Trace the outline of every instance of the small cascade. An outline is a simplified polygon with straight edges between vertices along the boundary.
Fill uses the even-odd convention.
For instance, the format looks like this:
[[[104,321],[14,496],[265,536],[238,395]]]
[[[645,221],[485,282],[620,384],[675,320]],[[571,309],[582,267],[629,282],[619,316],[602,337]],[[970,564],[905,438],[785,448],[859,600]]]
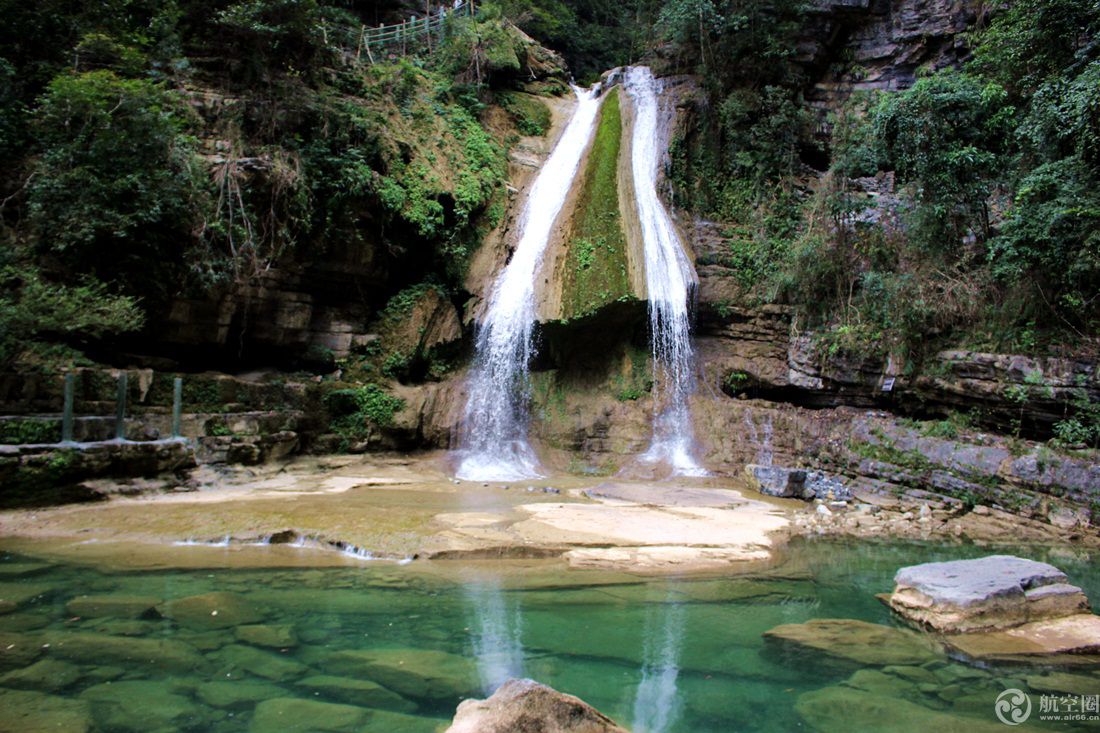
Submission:
[[[587,90],[573,87],[578,101],[571,120],[529,190],[519,221],[519,239],[511,259],[494,283],[483,323],[478,327],[475,358],[469,380],[469,389],[459,441],[462,458],[456,475],[463,480],[511,480],[538,477],[538,461],[527,440],[527,406],[529,395],[529,363],[533,353],[532,335],[536,316],[535,277],[593,131],[600,104],[597,87]]]
[[[648,67],[630,67],[626,72],[624,85],[634,104],[631,165],[638,215],[643,239],[654,370],[654,423],[651,447],[643,457],[646,461],[666,463],[679,475],[706,475],[692,454],[694,439],[688,402],[695,385],[693,348],[690,339],[690,306],[697,284],[697,278],[671,219],[657,193],[658,174],[665,147],[665,130],[659,115],[658,102],[659,84]]]
[[[636,733],[665,733],[674,725],[679,714],[679,696],[677,686],[680,669],[679,665],[684,629],[684,610],[678,603],[665,603],[648,610],[646,616],[642,676],[635,695],[632,730]]]

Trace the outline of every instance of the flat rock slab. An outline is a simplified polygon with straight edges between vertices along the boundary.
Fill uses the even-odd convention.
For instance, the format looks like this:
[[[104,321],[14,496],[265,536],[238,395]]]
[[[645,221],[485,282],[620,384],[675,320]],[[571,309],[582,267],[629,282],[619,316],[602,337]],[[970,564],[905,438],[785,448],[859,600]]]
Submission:
[[[893,610],[908,621],[946,633],[998,630],[1036,621],[1073,615],[1089,611],[1088,601],[1081,589],[1068,583],[1068,577],[1052,565],[1012,556],[998,555],[978,559],[931,563],[903,568],[896,574],[894,592],[883,599]]]
[[[491,552],[493,556],[541,557],[562,556],[572,567],[614,569],[648,573],[662,573],[717,569],[739,562],[767,559],[774,541],[773,535],[789,526],[789,519],[773,505],[747,498],[733,489],[683,487],[676,485],[608,482],[583,493],[597,503],[570,501],[524,504],[503,511],[438,514],[435,519],[449,528],[435,536],[438,547],[424,553],[431,557],[475,556]]]
[[[644,504],[668,507],[678,506],[732,508],[745,505],[747,501],[741,493],[735,490],[682,487],[653,484],[619,483],[605,483],[583,492],[587,497],[602,501],[617,501],[636,504]]]
[[[445,733],[520,733],[526,731],[542,733],[629,733],[609,718],[578,698],[560,692],[529,679],[513,679],[506,682],[487,700],[464,700],[458,707],[453,722]]]
[[[973,660],[985,662],[1039,662],[1066,665],[1100,665],[1100,616],[1087,613],[1050,620],[1037,621],[1001,631],[945,636],[944,641],[955,651]]]
[[[856,620],[836,619],[815,619],[802,624],[787,624],[776,627],[764,633],[766,639],[788,648],[807,650],[835,659],[864,666],[917,665],[942,659],[943,655],[934,642],[914,632]]]

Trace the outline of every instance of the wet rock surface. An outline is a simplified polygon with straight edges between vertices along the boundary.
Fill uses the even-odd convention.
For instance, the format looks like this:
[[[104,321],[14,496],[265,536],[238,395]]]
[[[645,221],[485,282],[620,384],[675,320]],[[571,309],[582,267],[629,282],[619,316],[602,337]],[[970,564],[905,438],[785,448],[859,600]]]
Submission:
[[[483,700],[466,700],[459,705],[451,725],[445,733],[628,733],[609,718],[578,698],[564,694],[530,679],[512,679],[503,684],[492,696]]]

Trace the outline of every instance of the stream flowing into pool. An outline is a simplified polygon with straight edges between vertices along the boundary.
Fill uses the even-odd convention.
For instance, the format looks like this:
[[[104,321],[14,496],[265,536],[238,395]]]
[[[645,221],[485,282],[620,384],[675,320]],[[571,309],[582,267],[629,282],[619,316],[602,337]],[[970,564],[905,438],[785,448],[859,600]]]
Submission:
[[[149,731],[366,731],[386,733],[442,730],[462,697],[482,697],[509,675],[525,675],[582,698],[636,733],[843,731],[997,730],[993,701],[1007,687],[1029,688],[1036,670],[1016,668],[980,670],[944,657],[907,664],[830,661],[818,654],[779,647],[761,636],[777,625],[840,617],[890,625],[890,615],[873,595],[890,590],[895,569],[911,563],[990,554],[971,546],[795,541],[780,564],[743,576],[647,579],[621,574],[567,571],[552,563],[529,561],[417,563],[401,567],[379,563],[345,568],[134,570],[55,563],[6,553],[0,561],[0,728],[30,730],[44,721],[55,730]],[[1022,550],[1016,553],[1056,563],[1095,600],[1100,598],[1100,564],[1069,550]],[[1100,693],[1100,674],[1077,670],[1076,679],[1093,680]],[[1052,730],[1086,730],[1089,723],[1059,723]],[[881,710],[898,710],[885,728]]]

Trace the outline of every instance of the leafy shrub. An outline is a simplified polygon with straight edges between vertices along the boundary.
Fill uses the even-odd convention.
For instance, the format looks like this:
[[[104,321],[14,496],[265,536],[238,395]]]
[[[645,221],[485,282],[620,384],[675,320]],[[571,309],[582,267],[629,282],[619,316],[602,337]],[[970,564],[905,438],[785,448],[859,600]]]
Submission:
[[[202,187],[193,140],[186,135],[182,106],[174,94],[147,80],[119,78],[113,71],[101,70],[81,74],[65,73],[53,79],[35,115],[38,137],[45,150],[28,185],[29,213],[40,251],[59,257],[73,272],[95,276],[103,281],[120,280],[132,294],[163,293],[177,278],[171,274],[181,263],[181,253],[194,232],[196,213],[194,205]]]
[[[360,387],[335,390],[326,393],[323,398],[323,403],[330,416],[329,428],[344,439],[346,448],[347,441],[369,439],[372,428],[383,428],[391,425],[395,414],[404,407],[404,400],[390,395],[375,384],[367,384]]]

